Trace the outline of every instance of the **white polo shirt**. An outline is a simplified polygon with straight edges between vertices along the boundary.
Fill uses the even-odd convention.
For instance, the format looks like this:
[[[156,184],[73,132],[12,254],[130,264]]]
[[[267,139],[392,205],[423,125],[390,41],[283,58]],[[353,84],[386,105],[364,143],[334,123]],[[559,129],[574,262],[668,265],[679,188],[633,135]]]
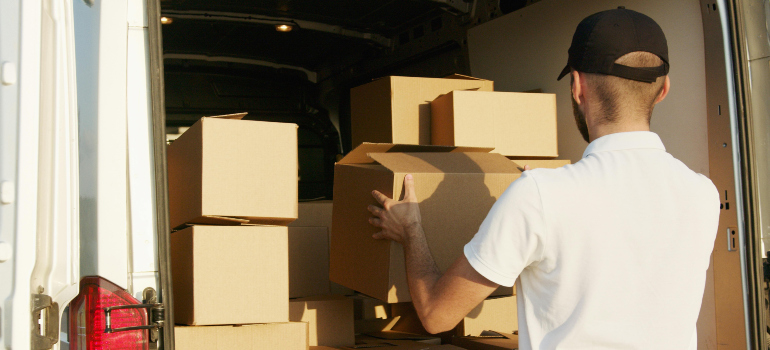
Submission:
[[[703,295],[707,270],[718,226],[719,198],[716,188],[708,178],[693,171],[666,152],[660,138],[652,132],[629,132],[607,135],[591,142],[579,162],[556,169],[538,169],[527,171],[505,191],[490,211],[474,238],[465,246],[464,251],[471,265],[486,278],[500,285],[511,286],[520,278],[517,288],[520,349],[696,349],[696,324]]]

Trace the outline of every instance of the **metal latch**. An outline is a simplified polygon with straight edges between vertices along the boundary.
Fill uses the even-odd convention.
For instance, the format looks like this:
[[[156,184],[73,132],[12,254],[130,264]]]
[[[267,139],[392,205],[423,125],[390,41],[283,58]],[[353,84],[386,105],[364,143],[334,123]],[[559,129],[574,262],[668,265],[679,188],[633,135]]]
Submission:
[[[58,303],[52,301],[50,296],[42,294],[32,294],[32,345],[32,350],[47,350],[52,348],[59,340],[59,307]]]
[[[165,321],[165,309],[163,304],[157,302],[157,293],[152,287],[148,287],[143,290],[143,304],[115,306],[104,308],[105,316],[105,333],[110,333],[135,330],[149,330],[149,338],[150,342],[156,342],[159,337],[159,328],[163,328]],[[148,317],[148,325],[137,326],[117,328],[111,328],[111,313],[113,310],[128,309],[140,309],[142,308],[147,309]]]

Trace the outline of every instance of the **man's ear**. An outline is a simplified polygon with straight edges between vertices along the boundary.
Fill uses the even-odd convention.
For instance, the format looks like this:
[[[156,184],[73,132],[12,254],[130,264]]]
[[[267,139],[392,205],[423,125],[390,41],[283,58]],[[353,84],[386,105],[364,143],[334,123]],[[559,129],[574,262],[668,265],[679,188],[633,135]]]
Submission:
[[[571,74],[571,92],[574,99],[579,105],[583,103],[582,96],[583,92],[582,90],[583,78],[578,71],[572,70],[570,74]]]
[[[664,84],[662,88],[660,93],[656,99],[654,103],[656,104],[662,101],[667,95],[670,89],[670,80],[668,76],[665,76]]]

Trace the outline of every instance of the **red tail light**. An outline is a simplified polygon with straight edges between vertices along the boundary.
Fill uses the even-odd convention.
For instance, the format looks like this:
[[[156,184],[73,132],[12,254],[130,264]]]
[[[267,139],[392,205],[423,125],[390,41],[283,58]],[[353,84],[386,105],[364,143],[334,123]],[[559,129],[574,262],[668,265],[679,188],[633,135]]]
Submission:
[[[70,349],[77,350],[95,350],[99,349],[122,350],[149,350],[148,334],[147,330],[116,331],[111,333],[105,333],[106,326],[105,307],[140,304],[137,300],[120,287],[109,281],[100,277],[89,276],[82,279],[80,283],[80,293],[70,304],[70,326],[69,335]],[[147,311],[143,309],[120,309],[111,311],[111,328],[115,329],[127,327],[142,326],[147,324]]]

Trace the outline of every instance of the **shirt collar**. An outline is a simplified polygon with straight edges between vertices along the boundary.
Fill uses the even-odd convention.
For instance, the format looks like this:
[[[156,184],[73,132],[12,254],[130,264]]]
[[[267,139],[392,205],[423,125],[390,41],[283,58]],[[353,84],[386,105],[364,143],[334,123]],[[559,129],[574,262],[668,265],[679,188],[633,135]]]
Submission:
[[[583,154],[583,158],[587,157],[589,154],[607,151],[613,151],[635,149],[657,149],[665,151],[665,147],[657,134],[649,131],[634,131],[630,132],[615,133],[603,136],[595,140],[589,144]]]

